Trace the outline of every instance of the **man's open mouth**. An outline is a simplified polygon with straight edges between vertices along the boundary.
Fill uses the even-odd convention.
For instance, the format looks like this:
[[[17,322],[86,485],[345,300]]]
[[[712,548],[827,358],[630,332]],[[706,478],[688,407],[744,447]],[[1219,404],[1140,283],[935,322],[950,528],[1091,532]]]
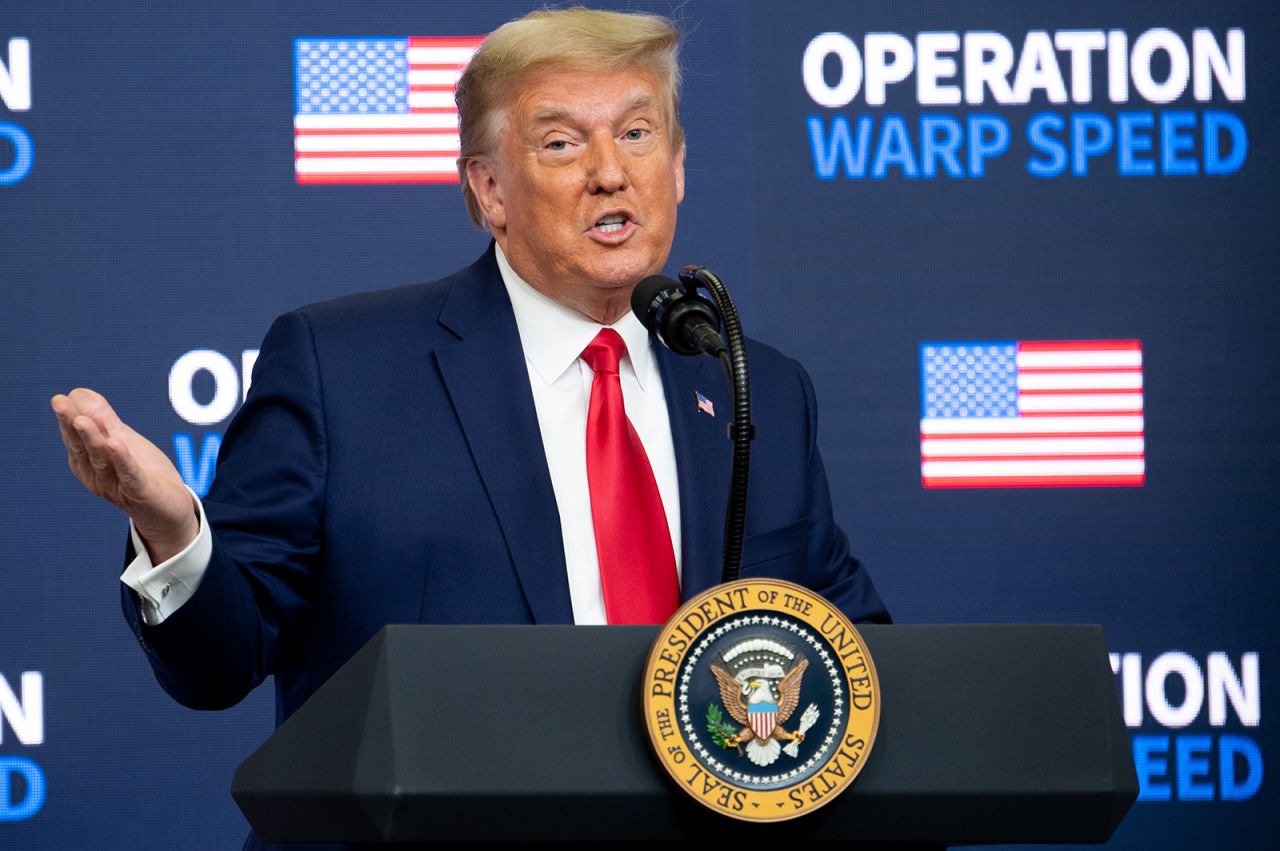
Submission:
[[[595,225],[596,229],[604,233],[610,233],[620,231],[625,225],[627,221],[627,217],[620,214],[614,214],[605,216],[598,220]]]

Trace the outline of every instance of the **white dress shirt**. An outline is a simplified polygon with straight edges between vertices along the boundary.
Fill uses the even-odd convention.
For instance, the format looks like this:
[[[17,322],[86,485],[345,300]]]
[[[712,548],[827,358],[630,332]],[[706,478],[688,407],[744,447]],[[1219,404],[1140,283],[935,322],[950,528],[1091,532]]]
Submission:
[[[524,353],[541,435],[560,520],[574,621],[578,624],[605,624],[606,619],[590,505],[585,448],[585,431],[594,372],[579,356],[604,326],[538,292],[513,271],[499,246],[495,246],[499,270],[511,301]],[[673,442],[660,372],[645,329],[630,312],[612,325],[627,345],[619,370],[626,412],[646,450],[665,510],[678,572],[681,568],[680,504]],[[130,530],[136,555],[120,579],[140,596],[142,618],[149,624],[160,624],[194,594],[211,558],[212,540],[202,506],[196,498],[200,529],[198,536],[185,550],[159,565],[154,566],[131,522]]]

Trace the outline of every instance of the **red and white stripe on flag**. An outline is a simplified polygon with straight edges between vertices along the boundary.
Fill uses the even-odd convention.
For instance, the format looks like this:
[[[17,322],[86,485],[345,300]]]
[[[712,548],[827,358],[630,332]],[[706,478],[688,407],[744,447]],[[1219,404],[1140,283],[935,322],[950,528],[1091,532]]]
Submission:
[[[459,154],[458,117],[454,97],[457,82],[483,37],[462,37],[410,37],[406,39],[368,39],[300,40],[295,50],[298,103],[295,113],[295,175],[300,184],[458,183],[456,160]]]
[[[987,487],[1141,486],[1145,479],[1142,349],[1138,340],[1111,340],[956,344],[923,344],[921,350],[925,410],[921,422],[922,484],[928,488]]]

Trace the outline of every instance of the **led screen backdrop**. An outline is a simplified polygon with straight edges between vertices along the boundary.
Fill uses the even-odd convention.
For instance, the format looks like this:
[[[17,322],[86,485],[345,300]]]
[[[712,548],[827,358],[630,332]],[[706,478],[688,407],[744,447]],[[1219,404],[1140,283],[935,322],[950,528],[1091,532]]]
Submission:
[[[1277,643],[1278,307],[1277,18],[1266,3],[631,2],[614,6],[675,14],[686,34],[687,193],[671,265],[709,264],[736,292],[748,331],[806,363],[821,401],[821,437],[838,516],[899,622],[1091,622],[1105,626],[1143,792],[1111,847],[1269,847],[1277,797],[1267,771],[1278,741],[1262,710],[1274,690]],[[0,8],[0,266],[4,412],[0,433],[0,847],[101,848],[238,847],[247,828],[227,794],[232,769],[272,728],[267,688],[226,713],[202,714],[174,705],[156,685],[118,610],[124,523],[81,491],[66,469],[47,398],[80,384],[102,390],[134,426],[169,451],[193,490],[207,490],[223,430],[245,393],[262,333],[279,312],[323,298],[440,277],[474,260],[488,240],[468,223],[448,164],[455,155],[449,89],[475,38],[528,8],[511,2],[11,2]]]

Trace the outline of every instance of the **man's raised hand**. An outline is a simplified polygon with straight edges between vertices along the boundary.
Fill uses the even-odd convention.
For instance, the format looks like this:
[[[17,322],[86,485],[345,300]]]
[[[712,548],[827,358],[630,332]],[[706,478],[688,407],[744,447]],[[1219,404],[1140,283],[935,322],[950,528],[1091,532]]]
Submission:
[[[78,388],[65,395],[56,395],[51,401],[68,454],[68,464],[76,476],[87,489],[115,504],[131,518],[154,563],[158,564],[183,550],[198,534],[199,528],[195,505],[176,468],[159,448],[121,421],[104,397],[90,389]]]

